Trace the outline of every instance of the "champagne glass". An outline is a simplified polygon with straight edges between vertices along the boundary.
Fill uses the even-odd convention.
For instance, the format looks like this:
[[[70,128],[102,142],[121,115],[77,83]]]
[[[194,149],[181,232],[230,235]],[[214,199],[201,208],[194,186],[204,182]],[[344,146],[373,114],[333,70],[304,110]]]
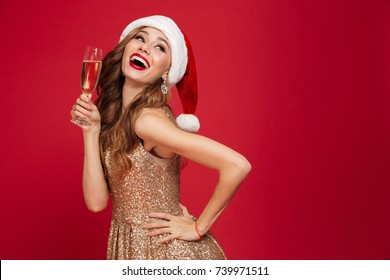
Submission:
[[[82,64],[81,79],[81,90],[88,98],[90,101],[92,94],[95,90],[97,86],[100,75],[102,64],[102,49],[94,47],[87,47],[83,60]],[[77,122],[79,125],[86,126],[91,126],[91,123],[84,119],[78,119]]]

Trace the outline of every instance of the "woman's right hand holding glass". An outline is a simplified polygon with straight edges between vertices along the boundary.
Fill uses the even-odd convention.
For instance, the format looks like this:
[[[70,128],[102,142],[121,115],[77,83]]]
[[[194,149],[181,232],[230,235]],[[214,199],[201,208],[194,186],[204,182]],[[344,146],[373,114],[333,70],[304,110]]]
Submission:
[[[101,119],[100,114],[97,108],[90,99],[90,97],[85,94],[81,94],[79,98],[76,100],[76,104],[73,107],[71,111],[71,118],[72,116],[71,122],[77,125],[85,131],[89,131],[94,130],[100,131],[100,123]],[[86,121],[91,125],[82,125]]]

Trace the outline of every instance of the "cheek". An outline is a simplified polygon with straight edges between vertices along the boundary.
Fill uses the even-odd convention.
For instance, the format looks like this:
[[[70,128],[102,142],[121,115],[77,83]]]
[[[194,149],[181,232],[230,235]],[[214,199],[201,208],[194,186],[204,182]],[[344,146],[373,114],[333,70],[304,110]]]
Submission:
[[[125,48],[123,52],[122,61],[128,59],[129,55],[129,52],[131,48],[131,45],[128,43]]]
[[[129,62],[129,53],[131,48],[131,44],[129,43],[128,43],[125,48],[123,53],[122,60],[122,71],[123,69],[123,68],[127,66]]]
[[[158,58],[158,62],[157,62],[159,66],[159,67],[163,69],[163,71],[168,71],[170,67],[171,61],[170,62],[170,57],[169,57],[165,55],[163,56],[162,56]]]
[[[121,70],[123,74],[126,70],[127,65],[128,63],[126,58],[125,57],[124,55],[122,58],[121,66]]]

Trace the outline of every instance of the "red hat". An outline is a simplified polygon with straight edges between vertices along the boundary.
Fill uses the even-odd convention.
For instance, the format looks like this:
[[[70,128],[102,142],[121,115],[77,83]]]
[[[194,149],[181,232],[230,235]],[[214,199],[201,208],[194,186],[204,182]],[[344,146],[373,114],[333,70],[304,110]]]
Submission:
[[[198,118],[194,114],[196,109],[198,97],[197,77],[195,61],[193,52],[192,47],[189,40],[187,36],[183,33],[186,43],[188,56],[188,60],[186,70],[183,77],[176,85],[180,98],[183,108],[183,114],[179,115],[176,121],[177,125],[184,130],[191,132],[196,132],[200,129],[200,124]]]

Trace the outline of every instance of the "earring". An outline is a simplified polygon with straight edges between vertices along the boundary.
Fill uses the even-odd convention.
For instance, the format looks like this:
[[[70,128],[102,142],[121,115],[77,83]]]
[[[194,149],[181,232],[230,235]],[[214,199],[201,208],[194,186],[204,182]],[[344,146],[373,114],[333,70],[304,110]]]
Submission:
[[[161,85],[161,91],[165,96],[168,92],[168,91],[166,79],[167,78],[163,77],[162,76],[163,82]]]

